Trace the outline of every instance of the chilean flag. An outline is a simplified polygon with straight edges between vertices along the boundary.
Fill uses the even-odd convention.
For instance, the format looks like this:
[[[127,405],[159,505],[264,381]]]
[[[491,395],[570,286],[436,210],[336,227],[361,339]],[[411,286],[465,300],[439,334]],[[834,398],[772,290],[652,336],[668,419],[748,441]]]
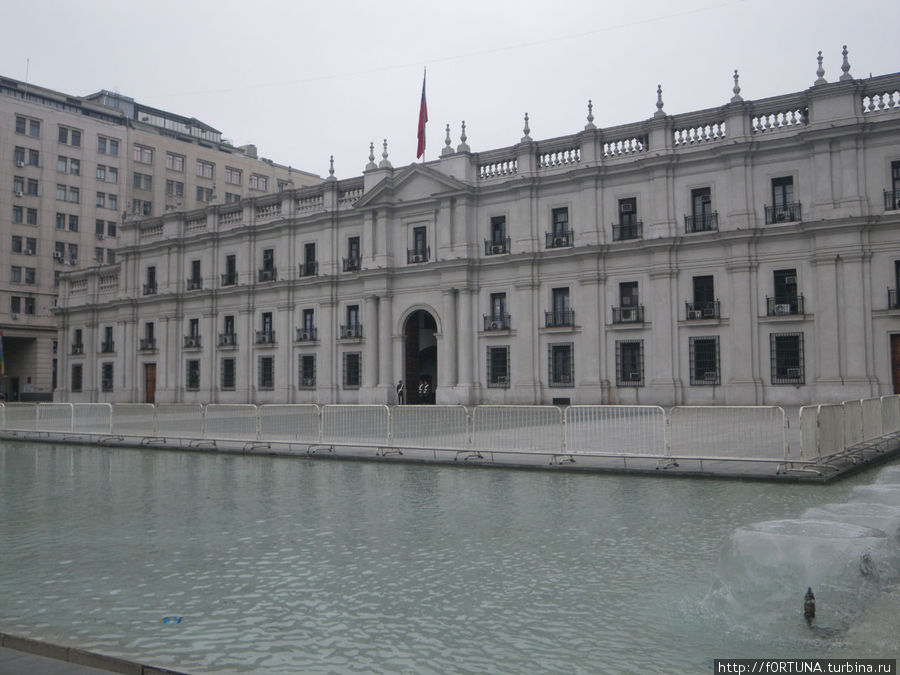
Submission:
[[[425,75],[423,72],[423,82],[421,99],[419,115],[417,136],[418,140],[417,151],[417,159],[423,156],[426,147],[425,126],[428,120],[425,86]]]

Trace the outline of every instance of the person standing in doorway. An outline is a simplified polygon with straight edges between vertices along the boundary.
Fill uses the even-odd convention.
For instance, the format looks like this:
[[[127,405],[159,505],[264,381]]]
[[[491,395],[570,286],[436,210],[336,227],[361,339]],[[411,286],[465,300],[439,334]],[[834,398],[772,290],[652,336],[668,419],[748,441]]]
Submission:
[[[403,383],[402,379],[397,382],[396,388],[398,402],[398,405],[403,405],[405,396],[405,387]]]

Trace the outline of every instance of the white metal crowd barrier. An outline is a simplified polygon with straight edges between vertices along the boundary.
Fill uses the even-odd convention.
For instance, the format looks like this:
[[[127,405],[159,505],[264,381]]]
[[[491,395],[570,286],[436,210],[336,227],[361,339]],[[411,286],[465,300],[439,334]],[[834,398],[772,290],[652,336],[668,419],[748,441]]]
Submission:
[[[112,432],[116,434],[142,436],[151,436],[156,434],[155,409],[154,404],[128,403],[118,403],[112,405]]]
[[[390,411],[387,405],[359,405],[329,404],[322,407],[322,442],[351,445],[374,445],[383,446],[391,444],[390,433]]]
[[[895,434],[900,432],[900,395],[882,396],[882,430],[884,434]]]
[[[766,406],[697,406],[693,407],[674,407],[669,412],[670,436],[670,452],[673,457],[699,457],[754,458],[780,460],[787,459],[786,427],[784,410],[780,407]]]
[[[75,403],[73,406],[73,412],[72,431],[76,432],[99,433],[110,433],[112,424],[112,406],[108,403]]]
[[[409,405],[394,407],[391,414],[392,442],[398,446],[459,449],[468,449],[468,414],[465,406],[453,405]]]
[[[321,443],[320,414],[319,406],[312,404],[266,404],[258,407],[259,437],[262,440],[314,443]]]
[[[162,436],[169,436],[196,439],[204,439],[204,413],[203,406],[199,404],[156,404],[155,408],[156,424],[156,434]]]
[[[843,426],[844,434],[844,448],[848,448],[863,441],[863,423],[862,404],[861,400],[852,400],[850,401],[844,401],[842,405],[843,409],[844,422]]]
[[[6,403],[4,407],[5,417],[5,428],[12,430],[34,431],[37,427],[37,405],[32,403],[17,403]]]
[[[591,453],[598,454],[663,456],[668,454],[668,444],[666,434],[667,419],[664,409],[658,406],[638,406],[616,405],[605,406],[575,405],[566,409],[564,418],[565,444],[567,453]]]
[[[481,450],[540,451],[563,452],[564,436],[562,426],[562,412],[557,406],[518,406],[487,405],[475,407],[473,419],[472,448]]]
[[[882,428],[883,424],[882,413],[882,402],[881,398],[871,398],[861,400],[862,437],[862,441],[869,441],[882,436]]]
[[[53,432],[69,432],[72,430],[73,406],[71,403],[37,403],[37,429],[42,431]]]
[[[205,409],[205,438],[210,439],[237,440],[254,440],[258,439],[257,414],[257,407],[252,404],[208,404]]]

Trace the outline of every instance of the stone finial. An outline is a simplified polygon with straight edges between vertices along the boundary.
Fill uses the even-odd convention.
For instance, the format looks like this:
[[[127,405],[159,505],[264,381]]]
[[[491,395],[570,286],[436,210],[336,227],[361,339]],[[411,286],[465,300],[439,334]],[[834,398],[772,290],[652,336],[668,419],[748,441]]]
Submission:
[[[457,147],[457,152],[470,152],[470,146],[466,143],[467,139],[466,130],[466,124],[464,120],[461,123],[461,130],[460,143]]]
[[[379,168],[385,169],[389,169],[393,168],[392,165],[388,159],[387,142],[384,138],[383,145],[382,159],[379,164]]]
[[[453,150],[451,146],[450,129],[450,125],[447,123],[446,128],[445,146],[441,152],[441,156],[445,156],[453,154]]]
[[[823,67],[823,58],[821,50],[820,50],[817,57],[818,67],[816,71],[817,77],[813,85],[817,85],[826,84],[827,82],[824,78],[825,71]]]
[[[336,181],[334,169],[334,158],[331,154],[329,164],[329,176],[327,180],[332,181]]]
[[[529,142],[532,140],[530,136],[529,117],[527,111],[524,116],[524,126],[523,131],[524,135],[521,139],[521,142]]]
[[[663,109],[664,105],[662,98],[662,91],[661,84],[658,84],[657,93],[657,100],[656,105],[657,109],[655,113],[654,112],[654,117],[664,117],[665,113]]]
[[[731,100],[732,103],[744,101],[740,94],[741,90],[739,83],[739,77],[738,70],[735,68],[733,77],[734,81],[733,92],[733,96]]]
[[[843,45],[842,56],[843,56],[842,67],[841,65],[842,74],[839,78],[840,81],[852,80],[854,78],[850,74],[850,65],[848,59],[848,50],[846,45]]]
[[[374,146],[374,142],[370,142],[370,152],[368,157],[369,161],[364,170],[374,170],[378,168],[375,163]]]
[[[587,123],[584,128],[586,130],[595,129],[596,127],[594,124],[594,118],[592,110],[593,106],[592,104],[592,100],[588,100],[588,108]]]

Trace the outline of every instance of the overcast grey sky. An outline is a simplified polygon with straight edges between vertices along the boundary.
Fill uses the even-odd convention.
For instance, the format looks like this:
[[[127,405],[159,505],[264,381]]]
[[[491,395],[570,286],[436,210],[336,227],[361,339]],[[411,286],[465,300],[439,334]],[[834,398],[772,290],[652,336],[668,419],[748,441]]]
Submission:
[[[674,114],[726,104],[731,96],[733,69],[740,70],[742,95],[748,100],[805,89],[815,80],[816,52],[822,49],[828,82],[840,76],[842,44],[848,44],[853,75],[858,78],[900,71],[900,3],[896,0],[677,0],[515,2],[510,0],[434,2],[421,0],[294,2],[270,0],[156,0],[150,3],[106,0],[3,2],[4,39],[0,43],[4,76],[26,79],[35,84],[77,95],[113,88],[146,104],[200,119],[218,129],[235,144],[256,143],[262,156],[325,176],[332,153],[339,179],[360,174],[367,161],[369,141],[375,141],[378,158],[385,137],[394,167],[415,162],[416,132],[423,67],[428,67],[428,160],[438,158],[448,122],[455,148],[461,119],[467,121],[468,143],[475,152],[512,145],[522,136],[523,114],[528,111],[535,140],[575,133],[584,127],[588,98],[594,101],[595,125],[602,127],[648,119],[655,110],[656,85],[662,83],[666,113]]]

